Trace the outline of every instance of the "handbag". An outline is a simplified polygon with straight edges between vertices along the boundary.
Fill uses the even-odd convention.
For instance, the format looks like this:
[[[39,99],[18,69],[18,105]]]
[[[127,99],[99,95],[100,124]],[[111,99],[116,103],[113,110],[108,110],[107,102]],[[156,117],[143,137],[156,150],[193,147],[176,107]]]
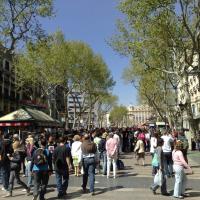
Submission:
[[[163,182],[163,175],[161,170],[158,170],[155,176],[154,177],[154,184],[161,186]]]

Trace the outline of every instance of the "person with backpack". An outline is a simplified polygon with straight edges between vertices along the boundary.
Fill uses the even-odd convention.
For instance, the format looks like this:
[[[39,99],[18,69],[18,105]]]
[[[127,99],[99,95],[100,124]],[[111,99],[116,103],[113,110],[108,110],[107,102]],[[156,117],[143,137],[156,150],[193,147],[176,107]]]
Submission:
[[[71,154],[69,148],[66,148],[65,143],[65,139],[64,137],[60,137],[59,140],[59,146],[56,147],[53,153],[53,162],[55,167],[56,179],[57,190],[58,192],[57,198],[59,199],[65,197],[67,194],[68,183],[69,177],[69,168],[70,158]]]
[[[13,146],[14,153],[13,154],[9,156],[10,163],[10,167],[11,171],[10,170],[9,186],[8,193],[4,196],[2,197],[12,197],[12,193],[14,185],[14,181],[16,177],[17,184],[18,184],[25,188],[28,196],[29,192],[30,194],[30,190],[27,186],[23,181],[22,182],[20,178],[21,162],[21,157],[20,150],[21,146],[19,141],[15,141],[12,146]]]
[[[40,142],[41,146],[41,147],[36,150],[35,151],[32,159],[31,166],[31,170],[33,174],[34,178],[34,186],[33,199],[31,200],[37,200],[37,199],[39,195],[39,200],[45,200],[44,195],[45,197],[46,189],[48,184],[49,176],[50,175],[52,174],[52,162],[51,157],[49,154],[48,148],[47,150],[46,147],[47,143],[46,141],[43,137]],[[41,189],[39,192],[39,188],[41,187]]]

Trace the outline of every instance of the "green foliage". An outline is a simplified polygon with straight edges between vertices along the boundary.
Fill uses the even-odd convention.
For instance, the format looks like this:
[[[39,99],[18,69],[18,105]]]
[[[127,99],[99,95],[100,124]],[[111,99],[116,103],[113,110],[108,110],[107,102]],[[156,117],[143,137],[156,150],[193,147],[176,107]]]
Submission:
[[[110,118],[111,124],[114,124],[115,126],[119,126],[123,124],[128,112],[127,108],[124,106],[114,106],[110,113]]]
[[[35,43],[29,43],[25,52],[17,56],[14,61],[17,78],[17,83],[19,87],[30,86],[39,87],[43,93],[42,95],[47,98],[53,93],[55,88],[58,86],[62,88],[66,98],[67,95],[75,90],[80,94],[83,94],[87,99],[87,105],[83,105],[85,109],[78,107],[82,110],[87,109],[91,110],[100,97],[104,96],[110,92],[114,84],[113,79],[107,66],[101,56],[95,54],[91,48],[86,44],[82,42],[72,41],[65,41],[63,34],[59,31],[44,40],[40,40]],[[66,99],[63,101],[66,102]]]
[[[39,18],[51,17],[53,14],[53,0],[1,0],[0,3],[0,40],[2,44],[7,50],[7,51],[11,52],[15,49],[17,44],[21,41],[27,42],[36,38],[40,38],[46,36],[39,22]]]

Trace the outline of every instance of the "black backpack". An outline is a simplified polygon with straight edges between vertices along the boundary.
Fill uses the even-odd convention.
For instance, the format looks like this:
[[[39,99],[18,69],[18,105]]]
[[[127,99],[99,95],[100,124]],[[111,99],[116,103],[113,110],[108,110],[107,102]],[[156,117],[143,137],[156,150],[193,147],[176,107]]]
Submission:
[[[43,165],[47,164],[47,155],[45,154],[45,150],[41,148],[38,148],[35,152],[34,160],[34,164],[37,165]]]
[[[123,170],[125,168],[124,164],[122,160],[118,159],[116,165],[117,163],[117,169],[119,170]]]

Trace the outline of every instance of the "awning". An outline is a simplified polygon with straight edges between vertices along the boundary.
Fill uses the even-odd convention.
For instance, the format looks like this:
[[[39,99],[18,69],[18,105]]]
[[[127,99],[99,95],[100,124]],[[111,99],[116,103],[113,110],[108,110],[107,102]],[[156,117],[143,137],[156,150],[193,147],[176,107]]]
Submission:
[[[20,109],[15,111],[4,116],[0,118],[0,127],[20,127],[31,126],[44,127],[48,128],[49,127],[60,127],[60,123],[56,120],[51,117],[45,113],[39,110],[27,108],[22,108]]]

